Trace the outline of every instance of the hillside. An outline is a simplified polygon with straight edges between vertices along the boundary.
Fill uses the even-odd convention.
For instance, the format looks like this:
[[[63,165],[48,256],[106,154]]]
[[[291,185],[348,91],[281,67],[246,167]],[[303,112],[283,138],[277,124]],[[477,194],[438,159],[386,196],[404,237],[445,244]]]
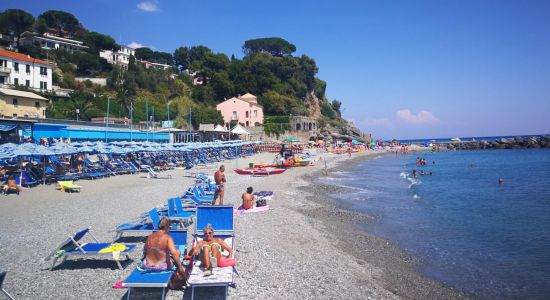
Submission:
[[[135,123],[146,120],[147,114],[155,120],[174,119],[177,127],[186,126],[189,110],[193,110],[192,121],[194,128],[200,123],[224,123],[214,105],[240,94],[251,93],[258,96],[258,101],[264,108],[265,116],[276,116],[301,115],[317,118],[322,127],[344,128],[348,125],[340,113],[341,102],[337,100],[329,101],[325,94],[326,82],[317,77],[318,67],[314,59],[306,55],[293,56],[296,46],[281,38],[260,38],[245,41],[242,48],[245,56],[241,59],[215,52],[205,46],[180,46],[172,53],[143,48],[136,49],[135,53],[123,67],[110,63],[98,54],[105,50],[116,51],[122,47],[111,36],[86,29],[75,16],[67,12],[49,10],[36,17],[22,10],[11,9],[0,13],[0,32],[12,38],[11,45],[19,52],[55,62],[56,66],[53,78],[53,84],[60,87],[75,90],[69,97],[46,96],[54,100],[47,111],[47,117],[74,119],[78,108],[82,120],[105,116],[108,97],[110,101],[110,115],[123,118],[132,116]],[[30,34],[50,34],[83,42],[84,48],[73,53],[58,49],[44,50],[38,45],[21,43],[22,37]],[[74,80],[78,77],[105,78],[107,84],[102,86],[87,80]],[[163,68],[147,67],[150,63],[161,64]],[[3,41],[5,47],[11,44]]]

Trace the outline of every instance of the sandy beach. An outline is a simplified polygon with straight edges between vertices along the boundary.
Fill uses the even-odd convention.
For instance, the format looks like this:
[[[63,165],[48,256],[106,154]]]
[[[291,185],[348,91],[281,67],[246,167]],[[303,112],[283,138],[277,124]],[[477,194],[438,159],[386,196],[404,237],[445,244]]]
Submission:
[[[326,155],[312,167],[293,168],[283,174],[266,177],[253,177],[235,174],[232,170],[236,165],[235,161],[225,161],[227,179],[225,204],[240,205],[240,195],[251,185],[255,191],[272,190],[275,194],[269,204],[272,209],[267,212],[235,216],[236,227],[235,254],[240,275],[229,290],[229,298],[236,299],[450,299],[466,298],[463,294],[421,276],[415,270],[418,261],[395,248],[387,241],[355,229],[354,222],[370,222],[369,216],[353,213],[337,208],[326,194],[346,192],[314,182],[315,177],[340,170],[360,159],[365,159],[384,153],[373,151],[352,157]],[[53,185],[25,189],[20,196],[2,196],[0,203],[0,269],[9,272],[3,287],[17,299],[121,299],[126,297],[126,289],[112,289],[112,285],[128,276],[135,267],[135,262],[126,263],[124,270],[119,270],[111,259],[70,259],[59,267],[49,272],[50,262],[43,262],[44,258],[70,234],[89,225],[99,241],[111,241],[114,235],[112,231],[117,224],[132,220],[152,207],[165,204],[167,199],[181,194],[194,182],[190,171],[178,169],[164,172],[171,175],[172,179],[148,179],[144,174],[126,175],[97,180],[79,180],[83,192],[70,194],[57,191]],[[205,288],[196,290],[195,297],[199,299],[222,299],[224,293],[223,289]],[[270,162],[274,155],[270,153],[263,153],[238,161],[239,167],[244,167],[250,162]],[[155,291],[138,291],[132,294],[132,299],[147,299],[161,295]],[[123,241],[139,243],[138,250],[133,252],[132,260],[140,259],[144,236],[140,238],[128,238]],[[170,290],[166,299],[190,299],[190,293]],[[191,172],[203,172],[212,176],[218,164],[202,168],[194,168]]]

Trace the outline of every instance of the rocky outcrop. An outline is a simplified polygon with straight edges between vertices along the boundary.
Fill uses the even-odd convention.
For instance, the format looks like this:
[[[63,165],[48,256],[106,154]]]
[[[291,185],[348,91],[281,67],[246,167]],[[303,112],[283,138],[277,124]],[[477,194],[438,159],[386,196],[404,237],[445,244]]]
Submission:
[[[533,136],[529,137],[518,137],[507,139],[503,138],[491,141],[479,141],[457,142],[443,143],[443,146],[450,150],[465,150],[488,149],[513,149],[536,148],[550,148],[550,136]]]
[[[316,119],[321,117],[321,112],[319,102],[319,100],[315,94],[313,90],[306,95],[305,102],[306,105],[308,110],[308,116],[311,117],[316,118]]]

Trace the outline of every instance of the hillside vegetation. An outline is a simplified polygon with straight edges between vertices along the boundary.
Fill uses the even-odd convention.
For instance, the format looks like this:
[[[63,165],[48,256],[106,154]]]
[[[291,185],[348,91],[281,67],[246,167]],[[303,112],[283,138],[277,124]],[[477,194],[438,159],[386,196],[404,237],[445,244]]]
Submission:
[[[325,95],[326,82],[316,77],[318,70],[315,60],[307,55],[293,56],[297,47],[280,37],[252,39],[245,41],[242,48],[244,55],[242,59],[215,52],[203,45],[178,47],[173,53],[143,48],[136,49],[136,55],[131,57],[127,71],[112,65],[98,55],[101,50],[117,50],[121,46],[111,36],[86,29],[75,16],[67,12],[50,10],[36,17],[22,10],[10,9],[0,13],[0,32],[12,37],[19,52],[25,53],[38,58],[53,60],[57,65],[53,77],[54,85],[76,90],[69,98],[46,95],[53,100],[47,112],[47,117],[74,119],[78,107],[81,119],[105,116],[106,112],[107,98],[110,98],[110,116],[129,117],[132,107],[134,122],[146,120],[146,105],[150,116],[154,113],[154,120],[166,120],[169,115],[179,128],[187,123],[189,109],[193,110],[192,122],[195,127],[200,123],[224,123],[214,106],[228,98],[247,93],[256,95],[267,116],[286,116],[290,114],[311,115],[311,105],[316,105],[321,113],[321,125],[326,124],[340,125],[345,124],[340,115],[341,102],[336,100],[329,102]],[[82,41],[87,48],[83,51],[72,54],[61,50],[45,51],[36,46],[20,45],[19,39],[26,30],[40,34],[48,32]],[[266,126],[266,132],[278,132],[285,129],[288,119],[267,117],[266,123],[275,124]],[[88,81],[77,82],[74,77],[107,77],[107,86],[95,85]],[[170,65],[170,69],[162,70],[151,68],[147,69],[138,60],[142,60]],[[203,85],[192,85],[193,77],[203,79]],[[317,101],[311,101],[314,96]]]

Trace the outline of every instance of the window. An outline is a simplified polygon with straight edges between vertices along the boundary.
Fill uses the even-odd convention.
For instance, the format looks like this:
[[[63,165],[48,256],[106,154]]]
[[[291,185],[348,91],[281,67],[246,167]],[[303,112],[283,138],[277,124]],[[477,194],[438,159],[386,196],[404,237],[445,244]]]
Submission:
[[[26,87],[30,87],[30,80],[26,80]]]
[[[18,101],[15,97],[13,100],[12,98],[12,102],[15,108],[16,107],[18,106]]]
[[[18,78],[14,78],[14,85],[18,86],[19,85],[19,81]]]
[[[238,119],[237,112],[238,111],[233,111],[232,114],[232,119],[234,120]]]
[[[35,106],[36,108],[40,108],[41,104],[40,106],[40,101],[35,101]]]
[[[257,110],[254,110],[253,115],[255,119],[257,116]]]
[[[30,65],[26,65],[26,73],[29,74],[30,74]]]
[[[249,113],[247,110],[245,113],[245,118],[249,118]]]
[[[47,82],[41,81],[40,84],[40,89],[47,89]]]
[[[18,116],[17,113],[13,113],[13,117],[17,117]]]
[[[40,67],[40,74],[43,75],[47,75],[47,68],[45,67]]]
[[[0,67],[7,67],[7,60],[0,60]]]
[[[19,63],[17,62],[12,63],[14,64],[14,71],[17,72],[19,71]]]

